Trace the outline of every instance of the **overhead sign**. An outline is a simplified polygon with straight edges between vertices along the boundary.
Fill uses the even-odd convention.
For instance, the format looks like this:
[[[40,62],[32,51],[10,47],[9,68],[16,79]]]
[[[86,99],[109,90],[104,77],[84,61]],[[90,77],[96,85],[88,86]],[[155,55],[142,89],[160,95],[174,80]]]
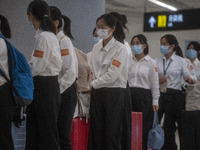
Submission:
[[[159,12],[145,13],[144,16],[144,31],[162,31],[179,30],[198,29],[200,29],[200,9],[192,9],[188,10],[183,10],[172,12]]]

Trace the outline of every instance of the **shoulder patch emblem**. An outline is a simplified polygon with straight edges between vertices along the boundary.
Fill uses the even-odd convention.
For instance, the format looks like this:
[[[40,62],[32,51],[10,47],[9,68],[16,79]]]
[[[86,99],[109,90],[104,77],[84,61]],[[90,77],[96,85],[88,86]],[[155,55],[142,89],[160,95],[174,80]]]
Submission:
[[[61,56],[64,56],[69,55],[69,49],[62,49],[61,52]]]
[[[40,58],[43,58],[44,52],[45,51],[38,50],[34,50],[33,56]]]
[[[121,62],[118,61],[114,59],[112,63],[112,65],[116,66],[118,69],[120,66]]]
[[[155,72],[158,72],[158,68],[156,66],[155,68]]]
[[[191,64],[190,69],[193,70],[193,66]]]

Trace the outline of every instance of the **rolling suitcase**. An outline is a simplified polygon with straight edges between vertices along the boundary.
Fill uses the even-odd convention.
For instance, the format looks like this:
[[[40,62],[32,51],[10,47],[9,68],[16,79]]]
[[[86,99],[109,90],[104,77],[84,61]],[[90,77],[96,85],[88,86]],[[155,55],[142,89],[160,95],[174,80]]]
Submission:
[[[73,150],[87,150],[88,145],[89,129],[89,119],[88,121],[84,118],[74,118],[73,121],[71,134],[71,138],[72,146]]]
[[[131,150],[142,150],[142,127],[143,129],[142,124],[143,120],[142,119],[142,113],[140,112],[132,112],[132,127],[131,142]]]

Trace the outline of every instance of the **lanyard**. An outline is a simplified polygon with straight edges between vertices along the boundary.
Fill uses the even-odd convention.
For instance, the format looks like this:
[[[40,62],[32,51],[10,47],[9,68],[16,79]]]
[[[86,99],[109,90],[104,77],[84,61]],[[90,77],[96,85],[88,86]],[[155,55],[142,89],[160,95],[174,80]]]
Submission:
[[[165,76],[168,69],[172,61],[172,59],[170,59],[169,65],[168,63],[166,70],[165,67],[165,60],[163,58],[163,70],[164,76]]]

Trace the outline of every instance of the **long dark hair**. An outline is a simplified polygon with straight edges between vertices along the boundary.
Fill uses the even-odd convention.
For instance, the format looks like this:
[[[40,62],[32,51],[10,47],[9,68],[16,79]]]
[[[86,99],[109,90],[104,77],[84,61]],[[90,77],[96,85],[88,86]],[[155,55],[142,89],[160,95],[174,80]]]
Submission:
[[[96,26],[93,30],[93,36],[95,36],[95,33],[97,29],[96,30]]]
[[[117,20],[121,22],[121,23],[125,30],[126,29],[128,32],[128,29],[126,25],[128,21],[127,20],[126,16],[124,14],[120,14],[116,12],[111,12],[110,14],[114,16]]]
[[[53,21],[58,20],[59,22],[58,29],[59,29],[61,28],[63,23],[62,22],[62,18],[64,21],[64,30],[63,28],[65,35],[67,35],[70,39],[74,39],[71,33],[71,20],[66,16],[62,15],[60,10],[56,7],[54,6],[50,6],[50,15],[53,20]]]
[[[176,37],[174,35],[170,34],[167,34],[165,35],[162,37],[161,36],[161,41],[164,37],[165,38],[167,42],[171,45],[174,44],[175,46],[173,50],[173,51],[177,53],[175,54],[181,57],[183,57],[183,53],[180,47]]]
[[[133,36],[133,38],[131,40],[130,44],[133,45],[133,43],[132,43],[135,38],[139,38],[137,39],[139,40],[141,44],[146,44],[146,48],[144,49],[144,53],[146,56],[149,52],[149,49],[146,37],[142,34],[140,34]]]
[[[104,19],[104,20],[109,27],[111,28],[115,27],[115,31],[113,33],[114,38],[120,42],[124,44],[125,34],[123,28],[123,27],[120,21],[116,20],[114,16],[110,14],[105,14],[101,16],[97,19],[96,23],[97,25],[97,23],[100,19]]]
[[[4,16],[0,15],[0,30],[3,35],[7,38],[11,38],[11,31],[8,21]]]
[[[55,26],[51,20],[50,21],[49,12],[49,6],[45,1],[41,0],[34,0],[28,5],[27,12],[28,16],[31,13],[37,20],[41,22],[40,27],[43,31],[49,31],[54,33],[55,34],[56,34],[56,30]]]

